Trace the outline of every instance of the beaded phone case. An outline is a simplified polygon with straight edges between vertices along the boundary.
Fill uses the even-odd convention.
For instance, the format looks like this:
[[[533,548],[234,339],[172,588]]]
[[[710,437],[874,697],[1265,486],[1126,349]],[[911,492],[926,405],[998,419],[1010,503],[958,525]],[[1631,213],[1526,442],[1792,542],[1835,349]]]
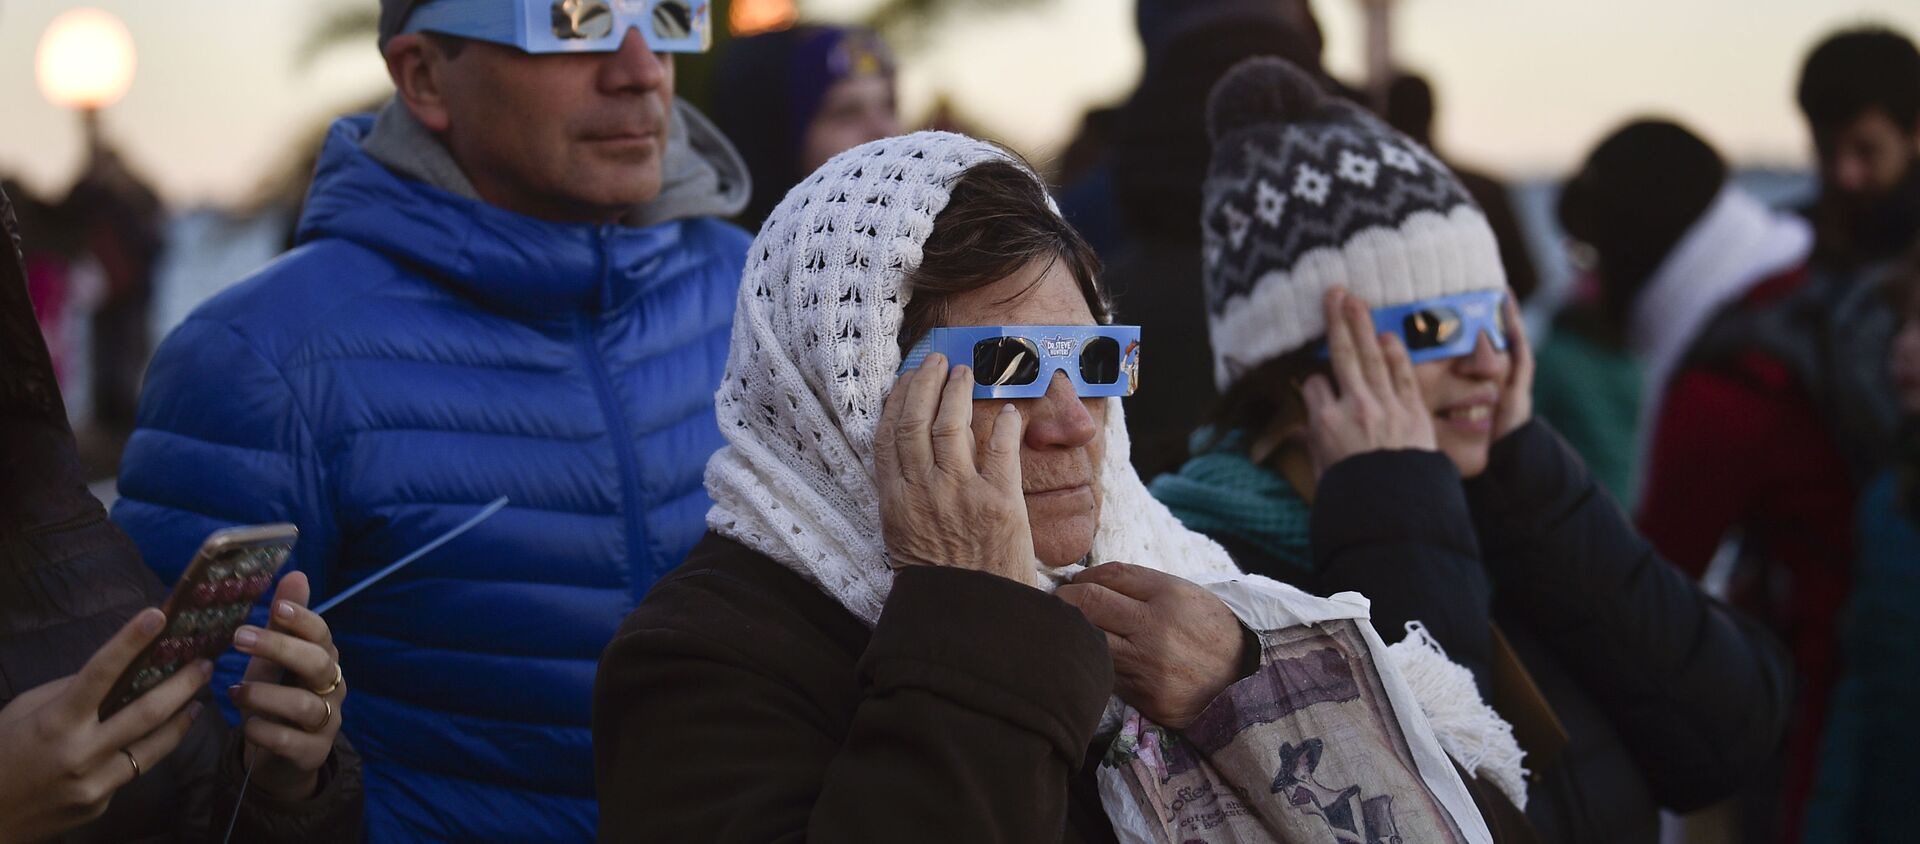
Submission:
[[[209,535],[161,608],[169,621],[159,638],[149,644],[118,679],[100,709],[100,718],[106,719],[181,668],[197,660],[215,658],[231,645],[232,637],[258,599],[272,586],[275,574],[285,562],[298,536],[297,528],[289,523],[224,528]]]

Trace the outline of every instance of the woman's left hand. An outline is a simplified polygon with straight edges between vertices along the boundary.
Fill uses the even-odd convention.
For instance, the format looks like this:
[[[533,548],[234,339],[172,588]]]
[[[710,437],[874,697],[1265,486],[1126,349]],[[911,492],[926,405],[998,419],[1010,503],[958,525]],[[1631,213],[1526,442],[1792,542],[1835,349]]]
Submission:
[[[1188,580],[1141,566],[1112,562],[1084,570],[1056,591],[1059,598],[1080,609],[1089,620],[1106,632],[1114,665],[1118,695],[1152,721],[1177,730],[1186,728],[1224,689],[1238,679],[1243,643],[1240,622],[1220,599]]]
[[[341,707],[347,692],[327,622],[307,607],[311,589],[304,573],[294,572],[281,579],[273,598],[268,630],[245,625],[235,635],[236,648],[252,657],[241,682],[228,690],[243,716],[247,762],[252,768],[252,783],[274,797],[289,801],[305,801],[319,789],[318,772],[330,754],[341,723]],[[275,681],[275,671],[285,669],[285,686]]]
[[[1499,440],[1528,422],[1532,415],[1531,391],[1535,375],[1535,362],[1526,333],[1525,324],[1513,294],[1509,291],[1502,305],[1510,362],[1509,378],[1502,389],[1500,402],[1495,421],[1494,440]]]

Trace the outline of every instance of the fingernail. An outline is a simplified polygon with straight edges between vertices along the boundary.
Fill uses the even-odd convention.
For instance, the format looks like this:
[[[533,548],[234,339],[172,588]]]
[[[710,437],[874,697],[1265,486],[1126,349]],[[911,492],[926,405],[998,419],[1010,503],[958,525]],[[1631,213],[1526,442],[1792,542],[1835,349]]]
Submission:
[[[196,719],[204,708],[200,702],[195,701],[190,703],[187,709],[187,716],[190,722]]]
[[[923,366],[930,367],[938,367],[946,364],[946,358],[944,354],[936,352],[927,356],[924,361]]]
[[[164,626],[166,619],[165,614],[158,610],[151,609],[142,611],[137,623],[137,629],[141,632],[148,635],[157,634]]]
[[[953,367],[949,374],[949,381],[959,382],[966,375],[967,367],[965,365]]]
[[[276,606],[276,614],[283,619],[292,619],[295,614],[295,605],[289,601],[281,601]]]
[[[212,675],[214,666],[212,662],[207,660],[201,660],[196,663],[195,670],[202,675],[203,681]]]
[[[1000,412],[1003,414],[1017,413],[1016,407],[1010,403],[1006,403]]]
[[[235,698],[239,692],[243,689],[245,683],[236,683],[227,687],[227,691],[229,698]]]
[[[243,627],[234,634],[234,641],[237,647],[244,650],[252,647],[257,643],[259,636],[257,630],[249,627]]]

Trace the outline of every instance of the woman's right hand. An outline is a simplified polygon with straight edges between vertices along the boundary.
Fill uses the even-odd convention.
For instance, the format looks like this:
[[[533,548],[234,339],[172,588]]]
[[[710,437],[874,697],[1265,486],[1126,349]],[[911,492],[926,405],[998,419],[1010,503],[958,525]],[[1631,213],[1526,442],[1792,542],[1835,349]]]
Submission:
[[[885,403],[874,441],[876,481],[884,539],[891,565],[897,568],[912,565],[941,566],[980,570],[1032,585],[1035,558],[1023,491],[1019,452],[1024,421],[1016,408],[1006,403],[994,416],[991,435],[976,456],[971,371],[967,366],[949,367],[947,359],[938,353],[928,356],[921,367],[902,374]]]
[[[0,766],[0,842],[41,840],[87,822],[103,813],[114,793],[142,771],[150,770],[179,745],[201,705],[188,703],[211,676],[212,664],[204,660],[188,665],[102,722],[97,714],[119,676],[166,625],[163,612],[147,608],[128,621],[76,674],[27,690],[0,710],[0,747],[6,748],[7,762]]]
[[[1317,482],[1331,466],[1349,457],[1366,452],[1403,449],[1438,450],[1431,412],[1424,401],[1407,351],[1397,335],[1375,333],[1370,306],[1341,287],[1328,289],[1324,301],[1332,369],[1339,386],[1338,394],[1324,375],[1312,375],[1300,388],[1308,413],[1308,449]]]

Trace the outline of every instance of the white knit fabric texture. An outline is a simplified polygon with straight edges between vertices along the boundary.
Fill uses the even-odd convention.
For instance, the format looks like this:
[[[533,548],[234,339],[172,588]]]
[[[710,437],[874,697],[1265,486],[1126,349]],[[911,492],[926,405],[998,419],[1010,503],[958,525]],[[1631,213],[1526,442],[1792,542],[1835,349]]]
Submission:
[[[1326,333],[1323,299],[1327,289],[1340,284],[1372,307],[1392,306],[1479,290],[1503,290],[1507,283],[1495,236],[1481,211],[1463,203],[1444,215],[1431,211],[1415,212],[1394,228],[1378,226],[1359,231],[1338,247],[1324,247],[1304,253],[1290,268],[1271,270],[1259,278],[1249,294],[1228,299],[1223,310],[1209,315],[1217,387],[1224,390],[1246,371],[1307,344]]]
[[[1510,725],[1481,697],[1470,670],[1449,660],[1441,646],[1420,622],[1407,622],[1407,637],[1387,648],[1389,656],[1413,692],[1443,749],[1465,769],[1496,786],[1522,811],[1527,805],[1526,775],[1530,772],[1523,766],[1524,756]]]
[[[995,160],[1017,163],[991,144],[954,134],[926,132],[869,143],[837,156],[791,191],[773,212],[752,245],[740,290],[725,380],[716,395],[717,415],[728,444],[709,461],[706,479],[714,504],[708,518],[709,527],[795,570],[870,625],[877,621],[894,577],[885,560],[872,462],[872,437],[900,360],[897,338],[909,292],[902,287],[955,183],[973,165]],[[1099,469],[1103,509],[1093,559],[1136,563],[1191,578],[1236,574],[1231,558],[1214,542],[1184,528],[1169,511],[1150,496],[1131,466],[1120,399],[1107,399],[1105,464]],[[1046,587],[1068,572],[1047,571],[1036,561],[1036,583]]]

